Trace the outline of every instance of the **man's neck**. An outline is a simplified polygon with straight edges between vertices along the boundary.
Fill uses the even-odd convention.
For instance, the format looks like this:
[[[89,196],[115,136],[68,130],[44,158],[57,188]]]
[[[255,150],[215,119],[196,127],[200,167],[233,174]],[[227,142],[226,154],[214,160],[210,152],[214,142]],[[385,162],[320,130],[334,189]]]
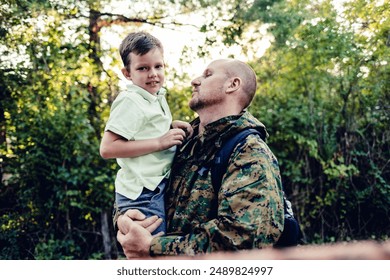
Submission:
[[[229,110],[227,107],[226,110],[213,110],[215,111],[208,110],[204,110],[197,112],[199,117],[200,122],[199,125],[199,134],[203,134],[205,127],[206,126],[211,123],[223,118],[234,115],[238,115],[242,112],[239,110]]]
[[[199,116],[200,121],[199,126],[199,134],[203,134],[205,127],[206,126],[211,123],[220,119],[226,116],[226,114],[222,112],[216,110],[213,112],[209,110],[206,109],[198,112],[197,112]]]

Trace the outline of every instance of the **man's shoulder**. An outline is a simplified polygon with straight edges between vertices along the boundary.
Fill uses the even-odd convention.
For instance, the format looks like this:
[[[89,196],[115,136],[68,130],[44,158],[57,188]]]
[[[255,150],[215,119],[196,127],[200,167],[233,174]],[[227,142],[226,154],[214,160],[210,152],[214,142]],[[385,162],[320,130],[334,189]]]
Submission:
[[[255,163],[254,168],[261,163],[265,163],[269,164],[270,163],[275,164],[277,167],[278,165],[277,159],[274,154],[266,143],[259,134],[250,134],[238,145],[237,145],[233,151],[233,155],[232,156],[235,160],[235,164],[239,166],[241,162],[243,165],[248,165],[248,163]]]

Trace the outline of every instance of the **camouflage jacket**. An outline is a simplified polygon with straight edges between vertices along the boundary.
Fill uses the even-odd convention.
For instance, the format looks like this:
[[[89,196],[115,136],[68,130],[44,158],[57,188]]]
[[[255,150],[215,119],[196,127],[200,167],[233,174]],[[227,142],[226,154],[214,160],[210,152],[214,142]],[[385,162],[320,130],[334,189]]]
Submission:
[[[214,193],[210,172],[200,175],[198,170],[212,161],[223,141],[245,128],[249,126],[260,130],[267,135],[264,125],[256,119],[247,111],[240,115],[227,117],[207,125],[202,135],[197,135],[199,119],[195,120],[192,124],[194,128],[194,136],[181,146],[177,153],[172,167],[170,183],[167,188],[166,198],[167,222],[167,235],[153,238],[150,250],[150,255],[175,255],[182,254],[191,255],[209,252],[258,248],[270,246],[278,240],[284,225],[282,189],[280,174],[277,160],[269,148],[259,135],[249,135],[245,140],[245,144],[232,152],[227,171],[223,177],[221,187],[218,194]]]

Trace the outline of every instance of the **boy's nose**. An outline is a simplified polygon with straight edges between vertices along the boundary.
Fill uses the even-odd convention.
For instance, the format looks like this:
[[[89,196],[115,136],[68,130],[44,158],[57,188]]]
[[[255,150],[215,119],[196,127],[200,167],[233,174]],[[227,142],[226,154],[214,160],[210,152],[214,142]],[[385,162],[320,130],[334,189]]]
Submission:
[[[157,73],[154,69],[151,69],[149,73],[150,78],[151,77],[153,77],[157,76],[156,72]]]

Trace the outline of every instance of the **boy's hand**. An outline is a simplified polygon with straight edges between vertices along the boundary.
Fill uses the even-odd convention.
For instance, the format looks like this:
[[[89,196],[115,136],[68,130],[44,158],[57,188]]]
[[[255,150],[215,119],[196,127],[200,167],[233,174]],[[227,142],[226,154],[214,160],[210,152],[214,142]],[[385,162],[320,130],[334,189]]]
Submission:
[[[172,128],[165,134],[157,139],[161,150],[169,149],[170,148],[177,145],[181,145],[186,137],[185,131],[182,129],[176,128]]]
[[[187,138],[192,136],[193,134],[193,129],[191,125],[187,122],[182,121],[178,120],[176,120],[172,122],[172,127],[174,128],[178,128],[184,130],[185,133]]]

